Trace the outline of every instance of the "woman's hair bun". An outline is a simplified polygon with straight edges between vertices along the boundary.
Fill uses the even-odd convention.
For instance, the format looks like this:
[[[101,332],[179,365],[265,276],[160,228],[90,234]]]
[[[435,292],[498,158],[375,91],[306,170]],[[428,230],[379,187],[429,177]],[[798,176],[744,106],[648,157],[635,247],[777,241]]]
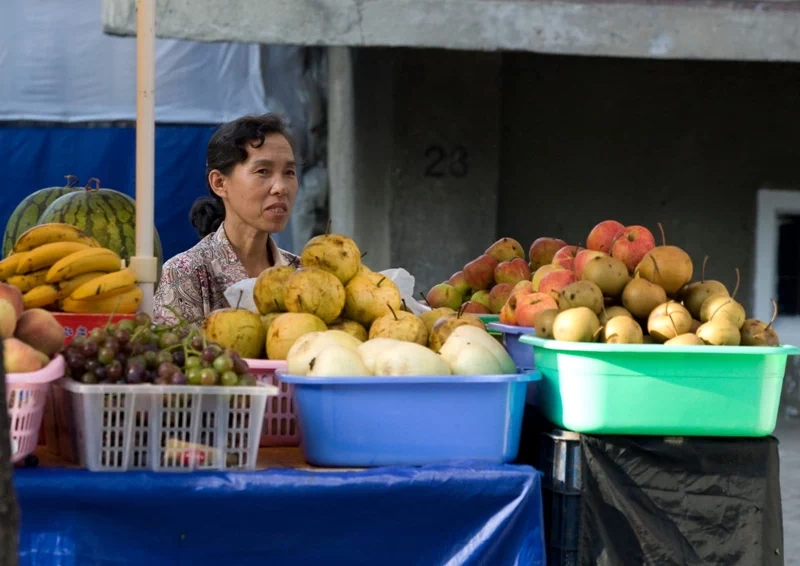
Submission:
[[[225,217],[225,211],[223,203],[221,199],[217,197],[207,196],[199,197],[194,203],[189,214],[191,224],[195,229],[199,237],[203,238],[209,234],[216,232],[222,223]]]

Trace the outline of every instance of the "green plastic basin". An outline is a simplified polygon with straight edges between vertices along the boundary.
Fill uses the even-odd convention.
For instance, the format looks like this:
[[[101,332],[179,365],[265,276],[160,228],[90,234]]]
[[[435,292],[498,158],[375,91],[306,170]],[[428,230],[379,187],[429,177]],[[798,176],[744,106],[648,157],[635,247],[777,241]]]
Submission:
[[[519,340],[533,346],[536,369],[544,376],[537,389],[539,410],[554,424],[571,431],[594,434],[631,434],[665,436],[718,436],[761,437],[770,435],[775,428],[784,375],[788,356],[800,354],[800,349],[794,346],[762,347],[627,345],[564,342],[525,335]]]

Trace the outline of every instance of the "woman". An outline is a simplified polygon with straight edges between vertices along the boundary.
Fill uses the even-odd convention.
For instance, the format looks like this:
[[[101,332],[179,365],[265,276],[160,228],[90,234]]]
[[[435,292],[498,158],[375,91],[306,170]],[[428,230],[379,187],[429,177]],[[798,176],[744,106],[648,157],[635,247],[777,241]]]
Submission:
[[[211,311],[230,306],[224,295],[226,288],[246,278],[256,277],[265,269],[272,266],[299,265],[299,258],[278,248],[271,237],[272,233],[281,232],[288,223],[298,188],[293,141],[283,120],[273,113],[261,116],[246,116],[221,126],[213,135],[208,143],[206,174],[210,195],[197,200],[191,210],[190,219],[202,240],[192,248],[172,258],[164,264],[161,279],[155,295],[155,319],[165,323],[173,323],[177,318],[167,307],[174,309],[189,322],[200,324]]]

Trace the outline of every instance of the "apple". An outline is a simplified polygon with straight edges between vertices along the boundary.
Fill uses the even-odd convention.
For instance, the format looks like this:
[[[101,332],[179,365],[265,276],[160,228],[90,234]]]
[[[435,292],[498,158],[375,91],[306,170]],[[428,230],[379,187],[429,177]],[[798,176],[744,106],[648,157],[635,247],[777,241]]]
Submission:
[[[470,288],[474,290],[484,290],[489,288],[494,282],[494,271],[499,263],[493,256],[487,254],[483,254],[466,265],[463,270],[465,279]]]
[[[461,308],[461,313],[486,314],[490,314],[490,310],[484,305],[475,301],[466,301]]]
[[[636,267],[645,255],[656,246],[653,235],[646,227],[636,225],[626,227],[621,230],[615,235],[611,250],[611,256],[623,262],[628,269],[629,273],[633,274]]]
[[[539,293],[547,293],[557,295],[563,288],[577,280],[573,272],[565,269],[559,269],[552,271],[543,277],[539,285],[538,290]]]
[[[535,271],[544,265],[551,263],[556,252],[568,244],[560,239],[548,237],[540,237],[533,242],[529,251],[530,270]]]
[[[447,307],[457,311],[463,300],[462,296],[453,286],[446,283],[440,283],[431,288],[426,296],[426,301],[432,309]]]
[[[505,261],[498,264],[494,271],[494,281],[499,284],[502,283],[509,283],[513,285],[521,281],[527,280],[531,280],[531,272],[528,264],[524,259],[516,258],[510,261]]]
[[[499,314],[504,304],[507,302],[508,298],[516,287],[508,283],[499,283],[492,288],[489,293],[489,309],[491,313]],[[530,286],[530,281],[524,281],[520,283],[528,283]]]
[[[574,270],[574,260],[577,254],[585,248],[577,246],[566,246],[556,252],[551,263],[572,271]]]
[[[574,272],[577,279],[580,280],[581,278],[584,266],[588,263],[588,261],[596,257],[601,257],[609,255],[603,252],[588,249],[580,251],[575,257],[574,264]]]
[[[524,296],[512,294],[507,301],[501,310],[499,319],[502,324],[513,325],[517,325],[515,311],[518,296]]]
[[[516,321],[519,326],[528,327],[535,327],[534,323],[537,315],[544,310],[553,309],[558,309],[558,305],[555,299],[550,295],[546,293],[531,293],[533,294],[522,295],[517,297],[517,304],[515,310]]]
[[[482,290],[474,293],[470,299],[470,301],[478,303],[489,309],[489,302],[490,292],[487,290]]]
[[[551,263],[550,264],[544,265],[537,269],[532,278],[532,291],[537,293],[542,278],[552,271],[564,269]]]
[[[449,278],[446,283],[450,285],[455,288],[458,293],[463,296],[467,296],[470,290],[469,285],[466,281],[466,279],[463,271],[458,271]]]
[[[614,220],[606,220],[598,224],[592,229],[587,238],[586,245],[587,249],[609,253],[615,236],[626,227],[624,225]]]
[[[512,260],[516,258],[520,258],[524,260],[524,250],[518,241],[512,238],[505,237],[492,244],[485,252],[485,254],[491,255],[499,262],[503,262]]]
[[[533,288],[533,284],[529,281],[521,281],[514,285],[511,294],[528,293],[535,292]]]

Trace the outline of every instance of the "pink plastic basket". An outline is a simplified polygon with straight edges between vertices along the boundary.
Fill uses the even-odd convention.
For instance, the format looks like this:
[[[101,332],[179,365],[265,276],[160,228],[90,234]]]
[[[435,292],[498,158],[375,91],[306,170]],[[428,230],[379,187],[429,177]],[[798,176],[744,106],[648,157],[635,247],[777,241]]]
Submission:
[[[44,368],[38,371],[26,373],[11,373],[6,375],[6,393],[10,424],[10,432],[12,447],[12,462],[20,461],[35,451],[38,443],[40,430],[51,382],[64,376],[65,365],[63,357],[58,355]]]
[[[286,362],[282,360],[269,360],[247,359],[250,370],[262,383],[279,387],[279,394],[268,398],[262,431],[260,446],[264,447],[289,446],[299,446],[300,438],[295,414],[294,395],[293,386],[279,381],[275,375],[276,370],[286,370],[287,366]]]

